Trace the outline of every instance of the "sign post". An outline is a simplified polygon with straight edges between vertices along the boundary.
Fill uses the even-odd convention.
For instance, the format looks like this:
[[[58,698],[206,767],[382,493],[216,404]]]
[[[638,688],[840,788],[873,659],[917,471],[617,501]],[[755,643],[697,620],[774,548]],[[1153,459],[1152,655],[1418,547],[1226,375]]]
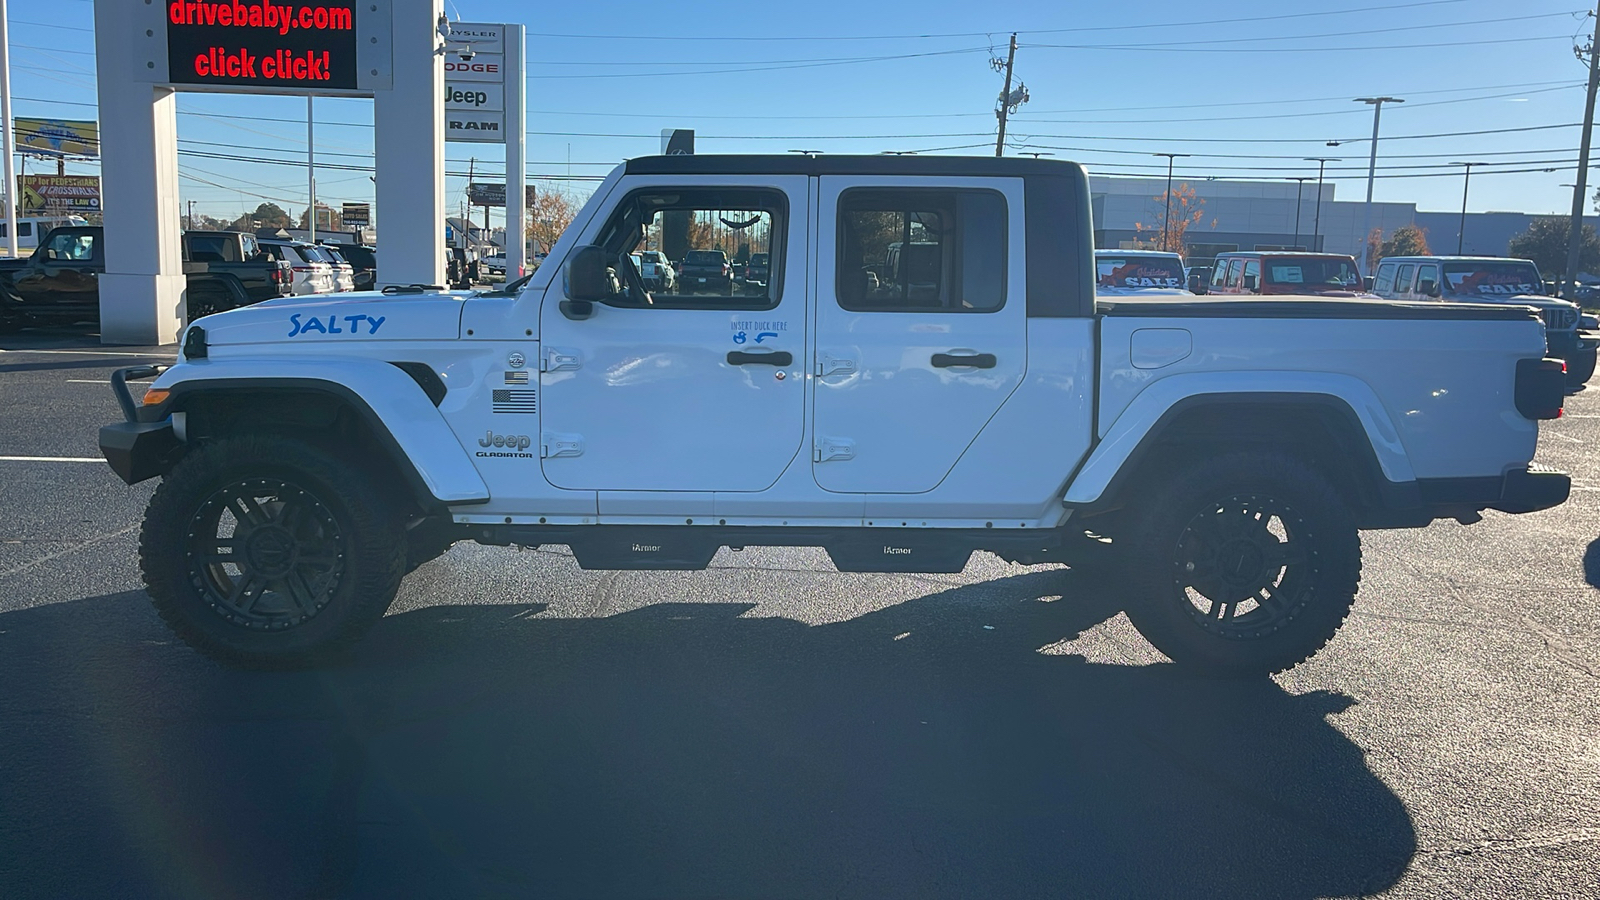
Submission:
[[[174,343],[186,309],[179,243],[180,231],[176,153],[175,91],[374,98],[378,205],[387,215],[379,284],[441,283],[444,267],[437,226],[443,218],[443,130],[441,34],[442,0],[146,0],[94,0],[107,271],[100,279],[102,341],[110,343]]]
[[[469,205],[484,206],[504,205],[505,197],[526,195],[525,27],[517,24],[451,23],[445,67],[446,141],[505,144],[506,184],[499,195],[500,203],[484,203],[469,197]],[[508,280],[520,277],[526,271],[526,207],[507,206],[505,227]]]

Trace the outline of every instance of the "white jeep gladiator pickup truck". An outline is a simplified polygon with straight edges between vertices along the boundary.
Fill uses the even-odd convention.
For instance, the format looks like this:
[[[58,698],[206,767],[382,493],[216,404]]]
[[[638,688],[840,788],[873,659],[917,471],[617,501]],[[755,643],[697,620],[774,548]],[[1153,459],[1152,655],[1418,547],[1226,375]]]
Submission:
[[[1062,161],[947,157],[672,156],[630,160],[605,179],[538,272],[497,292],[455,293],[417,286],[322,298],[286,298],[206,317],[186,328],[176,365],[118,371],[112,381],[128,420],[103,428],[99,443],[112,468],[129,484],[161,476],[142,527],[141,568],[155,607],[180,637],[207,654],[242,665],[297,665],[348,645],[385,613],[404,574],[462,539],[497,545],[568,545],[583,568],[701,569],[721,547],[820,545],[842,572],[959,572],[978,549],[1023,564],[1102,565],[1119,580],[1133,624],[1177,663],[1236,675],[1282,671],[1310,657],[1332,637],[1351,609],[1360,575],[1359,529],[1418,527],[1443,516],[1471,524],[1485,508],[1520,514],[1562,503],[1571,486],[1566,475],[1530,469],[1541,420],[1561,414],[1562,363],[1545,358],[1543,323],[1521,307],[1344,299],[1115,299],[1096,305],[1089,188],[1082,168]],[[631,254],[656,250],[675,263],[693,252],[768,253],[771,278],[755,291],[682,279],[671,292],[647,292]],[[155,377],[139,405],[125,380]]]

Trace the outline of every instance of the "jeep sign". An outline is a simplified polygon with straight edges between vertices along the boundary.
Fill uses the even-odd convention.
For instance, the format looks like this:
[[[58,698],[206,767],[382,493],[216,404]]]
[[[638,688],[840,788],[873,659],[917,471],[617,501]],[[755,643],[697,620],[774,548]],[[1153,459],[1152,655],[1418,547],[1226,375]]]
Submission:
[[[490,111],[502,111],[504,107],[504,87],[500,84],[454,84],[446,83],[444,95],[445,110]]]

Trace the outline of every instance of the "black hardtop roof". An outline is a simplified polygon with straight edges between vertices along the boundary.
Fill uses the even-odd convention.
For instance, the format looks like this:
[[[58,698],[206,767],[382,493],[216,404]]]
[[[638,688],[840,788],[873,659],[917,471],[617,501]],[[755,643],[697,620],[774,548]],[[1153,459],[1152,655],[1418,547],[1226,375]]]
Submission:
[[[1321,258],[1354,259],[1351,254],[1315,251],[1276,250],[1278,251],[1227,251],[1216,254],[1218,259],[1232,257],[1272,257]]]
[[[933,155],[920,156],[906,155],[707,154],[702,155],[648,156],[627,160],[627,174],[703,175],[758,174],[785,175],[903,175],[982,176],[1068,175],[1083,172],[1077,164],[1059,160]]]

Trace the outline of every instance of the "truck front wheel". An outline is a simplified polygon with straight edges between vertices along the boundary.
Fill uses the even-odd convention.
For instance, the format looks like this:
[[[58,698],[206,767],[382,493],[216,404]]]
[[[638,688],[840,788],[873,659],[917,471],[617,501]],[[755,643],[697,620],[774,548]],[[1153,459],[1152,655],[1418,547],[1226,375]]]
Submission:
[[[1353,604],[1360,576],[1360,540],[1353,515],[1326,478],[1317,470],[1286,454],[1252,451],[1215,456],[1176,468],[1140,493],[1116,554],[1132,590],[1127,614],[1146,639],[1178,664],[1218,674],[1242,676],[1269,674],[1290,669],[1320,650],[1341,626]]]
[[[350,644],[386,612],[405,570],[405,544],[399,517],[389,508],[364,470],[310,444],[279,436],[248,435],[211,442],[190,452],[164,479],[147,508],[140,543],[141,566],[148,592],[159,614],[179,637],[199,651],[226,663],[255,667],[284,667],[317,660]]]

